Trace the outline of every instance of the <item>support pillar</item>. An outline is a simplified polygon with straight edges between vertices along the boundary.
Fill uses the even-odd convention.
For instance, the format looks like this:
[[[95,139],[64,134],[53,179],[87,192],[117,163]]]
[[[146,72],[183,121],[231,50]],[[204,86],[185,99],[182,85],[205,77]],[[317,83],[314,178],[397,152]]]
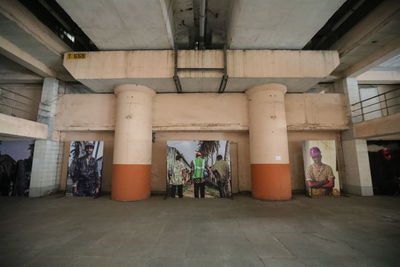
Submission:
[[[61,165],[63,146],[59,141],[54,141],[53,136],[54,131],[53,127],[55,120],[57,103],[58,101],[58,96],[59,80],[52,78],[45,78],[43,85],[40,105],[39,106],[37,121],[48,125],[48,135],[46,140],[36,140],[35,143],[33,158],[29,197],[38,197],[50,194],[58,190],[59,186]]]
[[[352,116],[350,105],[359,101],[360,99],[357,80],[354,78],[346,78],[335,82],[335,88],[336,92],[344,93],[347,97],[348,105],[347,105],[349,117],[349,130],[343,131],[341,135],[343,153],[345,166],[345,176],[342,180],[344,192],[364,196],[373,196],[372,180],[369,161],[367,144],[366,140],[354,138],[353,127],[353,123],[360,122],[359,117],[355,119]]]
[[[153,90],[144,86],[127,84],[116,87],[114,91],[116,95],[116,119],[114,145],[114,151],[112,181],[112,199],[123,201],[131,201],[144,199],[150,196],[150,177],[152,146],[152,99],[155,94]]]
[[[252,181],[252,194],[254,198],[270,200],[286,200],[291,198],[291,181],[289,165],[288,146],[287,130],[284,97],[287,90],[285,85],[272,83],[258,86],[251,88],[246,91],[249,103],[249,125],[250,147],[250,157]]]

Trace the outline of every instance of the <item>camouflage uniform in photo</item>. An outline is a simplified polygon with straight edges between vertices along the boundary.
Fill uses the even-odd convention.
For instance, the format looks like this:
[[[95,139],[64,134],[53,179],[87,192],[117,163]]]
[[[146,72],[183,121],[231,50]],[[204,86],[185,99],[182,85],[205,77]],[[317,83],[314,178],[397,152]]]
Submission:
[[[230,196],[230,189],[229,164],[227,161],[223,160],[218,160],[211,168],[213,172],[217,179],[217,182],[220,195],[221,198],[228,197]]]
[[[96,193],[96,189],[100,187],[100,178],[97,161],[92,156],[88,161],[86,156],[77,159],[74,165],[72,180],[77,189],[74,195],[79,196],[94,196]]]

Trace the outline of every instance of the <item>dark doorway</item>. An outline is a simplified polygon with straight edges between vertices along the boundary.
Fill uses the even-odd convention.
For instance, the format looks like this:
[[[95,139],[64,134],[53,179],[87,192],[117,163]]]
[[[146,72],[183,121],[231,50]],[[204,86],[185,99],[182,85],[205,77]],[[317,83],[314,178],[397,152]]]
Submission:
[[[400,194],[400,140],[380,140],[378,141],[368,141],[368,152],[373,186],[374,194],[379,195],[391,195]]]

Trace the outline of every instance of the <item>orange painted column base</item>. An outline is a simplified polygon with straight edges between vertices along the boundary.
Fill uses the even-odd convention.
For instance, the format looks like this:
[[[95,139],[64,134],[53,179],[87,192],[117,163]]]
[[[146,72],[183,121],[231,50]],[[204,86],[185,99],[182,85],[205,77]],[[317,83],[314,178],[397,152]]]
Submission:
[[[113,200],[126,201],[132,201],[144,199],[148,198],[150,194],[150,171],[151,165],[147,164],[113,164],[112,181],[112,192],[111,196]]]
[[[252,184],[252,193],[253,197],[258,199],[273,200],[287,200],[292,198],[291,190],[291,180],[290,173],[289,164],[251,164]]]

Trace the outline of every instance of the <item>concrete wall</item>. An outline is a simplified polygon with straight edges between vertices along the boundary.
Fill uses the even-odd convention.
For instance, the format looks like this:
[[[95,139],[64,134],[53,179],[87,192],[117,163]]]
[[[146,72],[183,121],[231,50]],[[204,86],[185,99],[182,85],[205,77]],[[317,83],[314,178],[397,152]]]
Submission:
[[[249,137],[247,132],[212,132],[206,131],[202,132],[182,131],[176,132],[172,131],[155,132],[155,141],[153,144],[152,161],[151,178],[151,190],[154,192],[160,192],[165,191],[165,187],[167,148],[167,141],[180,140],[231,140],[231,152],[233,184],[233,192],[246,191],[251,191],[251,183],[249,153]],[[304,190],[304,173],[302,147],[303,141],[308,140],[324,140],[331,139],[336,140],[337,144],[338,165],[339,169],[341,182],[343,177],[342,170],[343,162],[340,143],[340,135],[338,131],[293,131],[288,133],[289,145],[289,154],[292,183],[292,190]],[[77,140],[103,140],[105,145],[104,150],[104,156],[103,179],[102,190],[108,192],[111,190],[113,139],[113,132],[66,132],[62,134],[62,141],[64,141],[64,147],[61,178],[59,190],[65,190],[68,159],[70,142]]]
[[[248,121],[247,98],[245,94],[156,94],[153,103],[153,131],[196,131],[201,130],[248,131]],[[342,130],[347,129],[347,124],[344,95],[340,94],[286,94],[285,101],[288,130]],[[115,96],[111,94],[83,94],[81,95],[64,95],[60,97],[55,125],[55,129],[59,131],[105,131],[113,130],[115,125]]]
[[[243,94],[157,94],[153,102],[153,131],[156,137],[153,144],[151,178],[151,191],[156,192],[165,191],[167,140],[230,140],[232,144],[231,153],[233,172],[233,192],[251,190],[247,104],[247,97]],[[78,140],[104,140],[105,144],[103,176],[103,191],[110,191],[111,185],[115,111],[115,96],[111,94],[94,95],[61,95],[56,118],[55,129],[60,132],[60,141],[64,143],[62,175],[60,183],[60,189],[65,190],[69,147],[70,142]],[[310,139],[336,139],[339,143],[339,131],[346,128],[346,120],[343,95],[339,94],[288,94],[285,99],[288,125],[289,150],[293,190],[304,190],[304,172],[302,154],[302,141]]]

